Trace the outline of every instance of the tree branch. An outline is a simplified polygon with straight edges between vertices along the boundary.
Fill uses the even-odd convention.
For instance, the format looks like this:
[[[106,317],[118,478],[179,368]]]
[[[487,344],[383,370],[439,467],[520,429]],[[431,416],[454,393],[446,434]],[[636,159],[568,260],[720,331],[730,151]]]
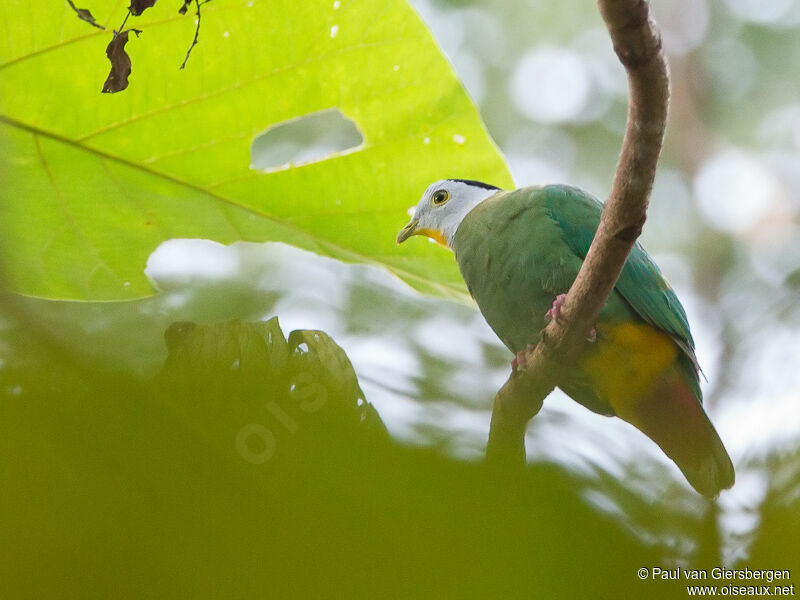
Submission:
[[[669,79],[658,30],[645,0],[598,0],[598,6],[609,32],[616,53],[627,72],[630,98],[626,129],[610,195],[605,203],[600,224],[588,253],[561,309],[559,320],[552,320],[542,332],[540,342],[525,353],[524,367],[514,372],[495,397],[487,453],[489,459],[524,461],[524,434],[527,423],[539,410],[545,397],[552,391],[585,347],[587,331],[591,329],[614,286],[646,219],[647,206],[663,141],[669,96]]]

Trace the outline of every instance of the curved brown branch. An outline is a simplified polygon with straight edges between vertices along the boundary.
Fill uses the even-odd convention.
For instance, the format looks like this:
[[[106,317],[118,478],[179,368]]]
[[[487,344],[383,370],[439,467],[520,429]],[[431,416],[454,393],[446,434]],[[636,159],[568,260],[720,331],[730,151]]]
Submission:
[[[669,79],[658,30],[649,13],[649,6],[645,0],[598,0],[598,6],[609,32],[616,54],[627,71],[630,98],[626,129],[610,195],[605,204],[599,227],[580,271],[569,291],[558,322],[553,319],[542,332],[540,342],[526,353],[526,368],[514,372],[495,397],[486,457],[524,461],[524,434],[527,423],[540,409],[544,399],[554,388],[584,347],[586,332],[591,329],[614,286],[646,219],[646,210],[663,141],[669,96]]]

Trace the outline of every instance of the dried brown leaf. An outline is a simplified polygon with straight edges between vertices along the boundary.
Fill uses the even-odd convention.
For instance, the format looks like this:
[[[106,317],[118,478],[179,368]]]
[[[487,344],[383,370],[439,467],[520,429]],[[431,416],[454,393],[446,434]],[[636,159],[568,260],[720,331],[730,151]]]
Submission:
[[[153,7],[157,0],[131,0],[129,8],[130,13],[135,16],[139,16],[148,8]]]
[[[106,52],[107,56],[111,63],[111,69],[102,89],[102,93],[115,93],[123,90],[128,87],[128,78],[131,72],[132,63],[130,58],[124,48],[128,40],[129,33],[134,32],[138,36],[142,31],[134,29],[129,29],[115,34],[114,37],[107,47]]]
[[[97,28],[102,29],[106,28],[99,24],[88,9],[78,8],[76,6],[71,0],[66,0],[70,6],[76,13],[78,17],[82,20]]]

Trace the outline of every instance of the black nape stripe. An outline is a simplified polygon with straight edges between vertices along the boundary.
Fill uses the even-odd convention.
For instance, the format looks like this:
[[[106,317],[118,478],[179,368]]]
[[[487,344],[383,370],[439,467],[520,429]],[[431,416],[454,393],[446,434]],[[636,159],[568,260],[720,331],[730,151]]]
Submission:
[[[496,186],[482,182],[474,180],[464,179],[449,179],[449,181],[460,182],[469,185],[489,190],[499,190],[500,188]]]

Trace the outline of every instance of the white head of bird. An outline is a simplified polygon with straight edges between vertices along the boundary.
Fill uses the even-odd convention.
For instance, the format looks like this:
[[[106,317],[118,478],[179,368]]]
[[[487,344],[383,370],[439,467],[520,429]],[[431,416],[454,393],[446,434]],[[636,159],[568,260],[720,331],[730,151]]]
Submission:
[[[398,245],[413,235],[424,235],[447,247],[450,247],[455,233],[465,216],[476,206],[498,192],[500,188],[474,180],[454,179],[438,180],[428,187],[417,205],[412,219],[399,233],[396,240]]]

